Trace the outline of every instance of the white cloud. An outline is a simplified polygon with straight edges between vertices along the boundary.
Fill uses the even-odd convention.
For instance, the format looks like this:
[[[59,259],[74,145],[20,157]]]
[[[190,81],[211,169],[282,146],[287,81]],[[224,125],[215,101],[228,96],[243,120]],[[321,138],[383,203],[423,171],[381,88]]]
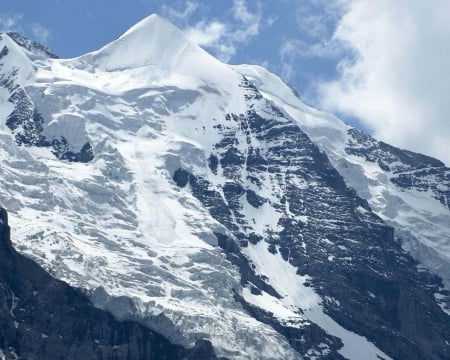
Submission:
[[[51,35],[50,31],[39,23],[33,23],[29,25],[29,26],[31,33],[32,34],[34,39],[45,44],[47,42]]]
[[[237,20],[241,21],[243,23],[251,23],[255,20],[255,15],[248,10],[245,0],[234,0],[232,9],[234,18]]]
[[[23,17],[23,14],[17,13],[13,13],[15,14],[10,14],[0,15],[0,30],[7,31],[12,31],[16,30],[19,26],[19,24]]]
[[[249,10],[245,0],[234,0],[232,10],[233,16],[237,23],[229,23],[228,26],[229,30],[224,37],[222,45],[229,49],[234,49],[229,54],[228,58],[223,58],[224,61],[228,61],[234,54],[238,46],[246,45],[253,39],[259,35],[262,21],[262,6],[260,1],[253,1],[253,9]]]
[[[229,61],[236,51],[235,45],[230,36],[230,29],[228,24],[213,20],[209,22],[205,20],[203,20],[189,27],[184,30],[186,35],[193,43],[211,50],[216,57],[225,62]]]
[[[48,41],[51,36],[50,31],[39,23],[28,23],[24,22],[24,15],[20,13],[11,13],[13,14],[0,15],[0,31],[14,31],[22,34],[40,42],[45,43]]]
[[[196,24],[195,27],[189,28],[186,34],[189,39],[197,44],[201,46],[210,46],[220,39],[224,34],[226,30],[226,26],[222,23],[215,21],[208,23],[203,21]]]
[[[178,2],[177,7],[172,7],[167,5],[163,5],[162,10],[163,15],[171,20],[187,22],[189,19],[195,12],[199,7],[199,2],[189,0],[184,2]]]
[[[335,0],[335,2],[328,0],[311,0],[306,2],[303,0],[296,0],[295,7],[295,14],[297,26],[302,35],[318,40],[328,39],[332,35],[333,29],[333,25],[340,16],[342,11],[339,5],[341,1]]]
[[[286,82],[290,82],[293,77],[295,66],[295,59],[299,54],[299,50],[301,46],[301,42],[297,39],[290,39],[283,42],[281,46],[279,51],[280,55],[281,67],[281,76]]]
[[[269,15],[268,17],[267,15],[266,21],[265,21],[267,25],[268,26],[270,27],[274,25],[279,19],[277,16],[273,15]]]
[[[347,57],[339,63],[339,77],[336,81],[322,82],[318,88],[318,97],[328,110],[359,118],[364,124],[373,130],[376,137],[395,145],[435,156],[450,164],[450,79],[450,2],[445,0],[435,0],[431,2],[420,0],[401,0],[397,1],[385,0],[370,1],[364,0],[338,0],[345,12],[334,34],[333,42],[352,51],[353,57]]]
[[[262,7],[260,1],[253,2],[254,7],[250,11],[245,0],[234,0],[232,6],[228,12],[223,14],[220,21],[216,19],[203,16],[201,20],[194,22],[190,21],[192,16],[201,10],[203,13],[207,12],[207,7],[201,6],[197,2],[191,1],[178,2],[176,8],[172,8],[166,5],[163,8],[163,15],[181,25],[189,39],[198,45],[206,48],[222,61],[229,62],[236,52],[238,46],[246,45],[254,38],[259,35],[262,19]],[[272,23],[276,20],[272,19]]]
[[[317,81],[313,74],[308,74],[308,66],[300,68],[298,63],[309,63],[314,59],[320,60],[327,59],[335,59],[342,55],[342,45],[338,45],[332,41],[333,30],[334,26],[337,22],[342,11],[341,7],[335,2],[327,0],[312,0],[308,1],[300,0],[291,0],[293,4],[292,14],[295,20],[297,31],[291,33],[289,37],[282,39],[281,44],[278,50],[279,60],[279,66],[278,71],[281,77],[287,82],[295,82],[300,75],[303,79],[303,96],[307,96],[312,86],[308,83],[312,81]]]
[[[302,39],[296,38],[290,38],[282,41],[282,42],[279,48],[280,70],[280,75],[283,80],[289,83],[294,79],[300,70],[298,66],[300,59],[332,58],[338,56],[342,51],[342,47],[339,47],[325,39],[319,40],[321,41],[308,42]]]
[[[236,49],[233,43],[229,39],[229,30],[225,24],[217,21],[205,22],[207,21],[201,21],[193,26],[186,29],[186,36],[193,42],[200,46],[212,49],[217,57],[227,62],[235,53]]]

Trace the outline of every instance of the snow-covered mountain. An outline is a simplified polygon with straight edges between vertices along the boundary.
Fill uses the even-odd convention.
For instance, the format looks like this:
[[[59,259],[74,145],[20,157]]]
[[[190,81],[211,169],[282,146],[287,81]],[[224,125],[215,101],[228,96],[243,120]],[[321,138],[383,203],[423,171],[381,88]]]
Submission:
[[[43,266],[51,275],[85,291],[95,306],[109,311],[118,319],[134,320],[164,335],[173,343],[189,347],[201,338],[211,340],[217,354],[231,359],[442,359],[450,356],[450,313],[448,309],[450,278],[450,224],[449,195],[450,171],[440,161],[381,143],[328,114],[307,107],[282,80],[258,66],[230,66],[222,63],[186,39],[180,30],[154,14],[99,50],[73,59],[58,59],[51,51],[16,34],[2,33],[0,41],[0,155],[2,162],[0,204],[9,211],[14,247]]]

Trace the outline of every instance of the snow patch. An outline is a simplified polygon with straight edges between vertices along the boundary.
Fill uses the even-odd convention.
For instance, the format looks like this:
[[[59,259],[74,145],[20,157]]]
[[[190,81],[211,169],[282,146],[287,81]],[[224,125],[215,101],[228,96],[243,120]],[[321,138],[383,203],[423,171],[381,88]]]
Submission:
[[[345,329],[325,313],[320,305],[322,301],[319,295],[310,287],[304,285],[310,277],[297,274],[296,268],[284,260],[279,252],[275,254],[268,251],[268,245],[262,241],[255,245],[251,244],[244,251],[255,266],[258,273],[267,277],[271,286],[282,296],[281,303],[290,310],[294,312],[302,311],[304,317],[322,328],[329,334],[337,337],[341,339],[344,345],[338,352],[343,356],[351,360],[368,359],[366,360],[392,359],[364,337]],[[267,305],[267,300],[265,299],[259,302]]]

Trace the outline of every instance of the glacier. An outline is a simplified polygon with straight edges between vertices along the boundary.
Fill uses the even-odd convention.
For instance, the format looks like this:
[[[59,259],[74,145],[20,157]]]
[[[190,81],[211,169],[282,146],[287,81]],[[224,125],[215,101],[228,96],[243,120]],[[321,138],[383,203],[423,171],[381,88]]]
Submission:
[[[198,339],[210,339],[218,355],[233,359],[313,359],[335,355],[350,359],[395,359],[351,323],[346,325],[332,316],[343,305],[319,286],[310,286],[319,276],[299,270],[300,252],[310,248],[309,238],[320,244],[327,266],[361,266],[351,250],[372,246],[372,257],[381,258],[381,244],[391,225],[403,251],[392,244],[397,261],[411,264],[402,257],[409,253],[421,263],[407,266],[425,274],[428,270],[443,278],[443,286],[430,285],[442,309],[447,311],[445,286],[450,286],[450,214],[448,205],[450,173],[439,161],[425,157],[417,165],[398,156],[394,148],[387,148],[374,159],[372,150],[380,144],[329,114],[307,107],[280,78],[255,65],[225,65],[185,38],[181,31],[157,15],[151,15],[99,50],[71,59],[57,59],[34,47],[23,48],[5,32],[1,36],[0,81],[0,133],[0,157],[2,162],[0,204],[9,210],[15,248],[44,267],[53,276],[85,292],[96,306],[109,311],[118,319],[135,320],[167,337],[171,342],[192,348]],[[318,339],[292,341],[266,318],[275,318],[283,329],[311,330]],[[309,230],[299,235],[291,254],[283,238],[290,221]],[[298,190],[314,199],[328,199],[330,206],[314,213],[314,203],[298,204]],[[382,278],[389,278],[391,269],[383,269],[384,263],[374,261],[371,269]],[[345,232],[345,241],[331,238],[338,226]],[[293,158],[272,152],[276,148],[289,148]],[[310,173],[304,170],[322,163],[326,164]],[[331,236],[316,237],[318,228]],[[371,231],[377,234],[373,243],[367,239]],[[340,213],[341,218],[333,218],[333,209]],[[399,181],[406,176],[414,182]],[[371,290],[364,295],[370,302]],[[251,270],[241,271],[244,263]]]

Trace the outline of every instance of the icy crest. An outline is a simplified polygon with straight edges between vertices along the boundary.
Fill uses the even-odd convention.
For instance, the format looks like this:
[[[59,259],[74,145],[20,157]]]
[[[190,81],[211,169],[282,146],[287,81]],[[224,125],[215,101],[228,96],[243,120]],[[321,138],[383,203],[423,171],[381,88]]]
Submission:
[[[99,50],[82,56],[78,58],[80,62],[104,71],[122,71],[126,69],[145,67],[150,71],[154,68],[165,71],[186,75],[197,78],[201,78],[205,76],[214,77],[214,72],[219,72],[219,76],[228,71],[222,64],[202,49],[188,40],[179,29],[156,14],[153,14],[133,26],[116,40],[108,44]]]

